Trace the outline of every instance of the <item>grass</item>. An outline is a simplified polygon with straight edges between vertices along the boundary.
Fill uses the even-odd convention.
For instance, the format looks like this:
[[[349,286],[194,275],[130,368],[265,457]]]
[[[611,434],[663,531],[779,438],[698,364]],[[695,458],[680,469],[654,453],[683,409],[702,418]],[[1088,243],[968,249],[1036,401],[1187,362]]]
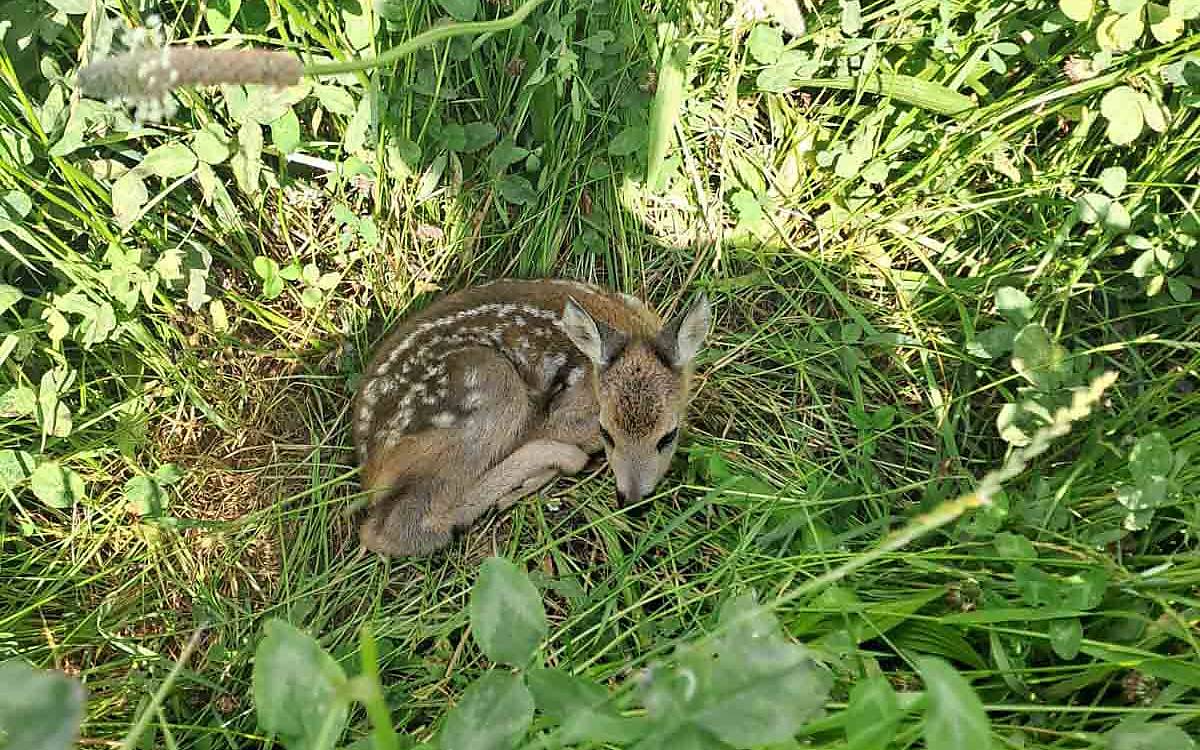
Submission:
[[[421,741],[488,663],[467,637],[466,595],[484,556],[506,555],[531,569],[551,615],[546,663],[613,685],[678,641],[704,633],[731,592],[754,586],[793,637],[818,649],[836,674],[831,713],[865,674],[883,673],[900,690],[919,689],[913,658],[939,654],[971,680],[1006,748],[1119,748],[1113,732],[1168,724],[1197,733],[1200,475],[1186,456],[1197,451],[1198,304],[1180,290],[1148,296],[1123,237],[1131,230],[1185,256],[1168,278],[1195,284],[1200,121],[1182,86],[1166,88],[1170,127],[1119,147],[1106,140],[1098,97],[1119,80],[1153,92],[1162,67],[1198,53],[1200,34],[1161,44],[1147,36],[1099,77],[1073,84],[1062,73],[1068,57],[1094,52],[1093,28],[1063,23],[1054,3],[961,3],[867,3],[848,43],[840,4],[805,9],[809,32],[792,46],[826,63],[815,77],[844,75],[861,62],[974,90],[977,107],[955,119],[863,92],[809,88],[778,94],[759,89],[760,60],[747,22],[729,24],[729,2],[575,3],[551,0],[519,29],[475,43],[461,39],[378,72],[342,75],[296,105],[303,153],[334,162],[331,174],[287,159],[271,126],[261,158],[221,159],[207,188],[195,160],[182,175],[143,175],[148,191],[126,228],[114,219],[112,184],[154,146],[188,144],[208,122],[230,139],[243,127],[220,91],[188,92],[175,119],[140,130],[103,108],[68,154],[53,150],[70,132],[71,93],[55,76],[78,64],[83,15],[56,18],[47,3],[25,3],[0,58],[0,181],[11,222],[0,221],[0,280],[23,294],[0,321],[0,396],[0,448],[67,465],[86,483],[82,496],[50,508],[21,470],[0,487],[0,653],[80,676],[89,691],[84,742],[116,747],[200,623],[210,629],[144,735],[142,747],[260,747],[250,688],[251,661],[265,617],[282,617],[310,631],[354,672],[362,624],[379,638],[382,677],[397,726]],[[391,561],[361,556],[343,510],[356,494],[345,412],[359,370],[381,332],[438,293],[504,275],[554,275],[598,281],[672,310],[697,287],[709,292],[716,316],[681,457],[656,496],[636,510],[618,510],[605,471],[558,482],[540,498],[481,521],[462,541],[430,560]],[[967,491],[1011,449],[996,428],[1004,404],[1056,399],[1104,369],[1120,376],[1103,405],[1011,483],[995,503],[809,597],[788,597],[797,586],[865,552],[915,513]],[[444,14],[436,2],[385,3],[387,26],[372,36],[370,8],[312,0],[246,2],[225,32],[218,4],[164,3],[158,11],[177,37],[216,43],[231,34],[332,59],[381,51],[415,35]],[[661,19],[676,23],[691,46],[682,112],[671,130],[661,193],[641,189]],[[984,332],[1039,321],[1067,354],[1056,384],[1035,390],[1008,353],[980,354]],[[1138,483],[1131,447],[1158,431],[1180,455],[1151,521],[1129,530],[1117,488]],[[1076,199],[1118,165],[1128,176],[1119,200],[1134,219],[1129,231],[1077,222]],[[258,255],[338,273],[337,287],[307,306],[299,280],[272,298],[254,269]],[[496,145],[448,152],[447,124],[489,123],[541,161],[494,173]],[[131,511],[127,480],[178,464],[183,479],[162,488],[162,512]],[[978,71],[988,45],[1034,36],[1002,73]],[[387,102],[365,133],[355,115],[368,84]],[[1084,574],[1098,573],[1100,592],[1086,607],[1070,607]],[[50,434],[55,397],[71,408],[72,428]],[[1016,309],[997,310],[997,291],[1011,286],[1029,298]],[[72,378],[56,395],[42,375],[64,365]],[[1082,624],[1072,655],[1055,621]],[[43,25],[32,44],[17,44],[27,17]],[[126,308],[121,280],[150,287]],[[522,203],[513,174],[528,179],[535,198]],[[549,86],[525,85],[546,59]],[[22,388],[39,397],[32,409],[13,406]],[[890,747],[920,746],[911,726]],[[817,747],[845,747],[844,740],[815,734]],[[346,741],[366,730],[361,711]],[[116,326],[97,323],[107,302]]]

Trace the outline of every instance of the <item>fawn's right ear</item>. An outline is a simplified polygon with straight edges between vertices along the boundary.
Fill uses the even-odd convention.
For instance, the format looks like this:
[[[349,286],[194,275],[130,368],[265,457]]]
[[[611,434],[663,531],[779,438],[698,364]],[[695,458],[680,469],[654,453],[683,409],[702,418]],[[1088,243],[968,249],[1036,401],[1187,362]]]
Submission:
[[[607,367],[627,344],[627,336],[600,321],[596,321],[574,298],[568,298],[564,308],[561,324],[561,328],[576,347],[600,368]]]

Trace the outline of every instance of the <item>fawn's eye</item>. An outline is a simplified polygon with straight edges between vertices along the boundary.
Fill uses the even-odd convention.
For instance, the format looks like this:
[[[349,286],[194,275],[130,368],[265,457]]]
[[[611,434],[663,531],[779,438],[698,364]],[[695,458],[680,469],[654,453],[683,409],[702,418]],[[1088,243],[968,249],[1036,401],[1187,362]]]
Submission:
[[[678,436],[678,428],[674,428],[664,435],[657,443],[657,450],[660,452],[664,451],[672,445]]]
[[[610,448],[614,446],[614,442],[612,437],[610,433],[602,426],[600,428],[601,435],[603,440]]]

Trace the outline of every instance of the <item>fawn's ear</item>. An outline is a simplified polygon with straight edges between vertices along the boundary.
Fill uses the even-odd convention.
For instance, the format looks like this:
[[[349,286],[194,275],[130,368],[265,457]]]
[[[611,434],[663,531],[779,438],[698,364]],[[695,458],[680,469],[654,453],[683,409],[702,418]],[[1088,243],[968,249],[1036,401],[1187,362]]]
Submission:
[[[564,308],[561,324],[561,328],[576,347],[600,368],[607,367],[627,344],[627,337],[622,333],[595,319],[573,298],[568,298]]]
[[[701,293],[687,310],[671,319],[662,329],[658,335],[656,343],[658,348],[675,369],[681,369],[691,363],[701,348],[708,332],[711,314],[709,302],[705,294]]]

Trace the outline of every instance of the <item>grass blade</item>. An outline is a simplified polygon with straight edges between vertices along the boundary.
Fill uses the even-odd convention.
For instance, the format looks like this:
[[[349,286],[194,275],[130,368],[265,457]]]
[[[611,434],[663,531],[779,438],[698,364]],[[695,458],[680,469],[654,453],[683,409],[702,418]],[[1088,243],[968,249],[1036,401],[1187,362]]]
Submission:
[[[668,23],[660,24],[660,35],[663,40],[663,51],[658,72],[657,90],[652,106],[648,139],[649,143],[646,182],[648,191],[656,191],[662,178],[663,167],[681,107],[686,80],[687,61],[690,51],[688,42],[678,39],[674,24]]]

